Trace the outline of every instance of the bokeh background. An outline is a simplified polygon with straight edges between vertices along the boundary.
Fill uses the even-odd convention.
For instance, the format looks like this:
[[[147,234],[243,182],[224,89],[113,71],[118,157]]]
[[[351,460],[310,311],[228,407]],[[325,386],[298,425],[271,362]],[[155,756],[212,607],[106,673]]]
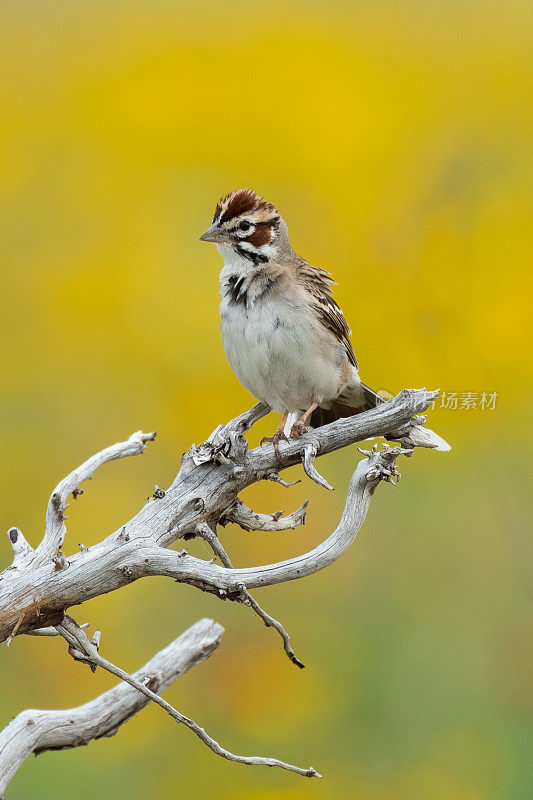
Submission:
[[[254,402],[228,368],[218,335],[218,252],[199,241],[219,196],[236,187],[251,186],[280,207],[298,253],[334,273],[364,379],[377,390],[424,386],[457,393],[457,408],[435,405],[430,425],[454,445],[450,455],[421,451],[403,465],[400,487],[381,486],[355,545],[342,560],[313,578],[256,592],[259,601],[286,625],[307,668],[300,672],[286,660],[277,637],[247,610],[166,580],[145,580],[74,612],[103,630],[102,652],[132,671],[201,616],[212,616],[227,628],[220,651],[169,688],[166,697],[235,752],[271,755],[321,770],[323,781],[221,761],[157,709],[148,708],[111,739],[26,761],[9,788],[7,798],[195,798],[410,800],[520,800],[533,796],[528,747],[531,667],[528,658],[528,544],[530,452],[525,443],[525,415],[531,396],[528,226],[531,207],[531,4],[525,2],[280,2],[46,1],[4,0],[0,7],[2,240],[1,525],[19,525],[34,545],[40,540],[47,498],[56,481],[92,453],[142,427],[160,434],[143,457],[106,466],[70,510],[66,553],[99,540],[135,513],[156,484],[165,487],[175,477],[181,452]],[[330,494],[306,480],[288,491],[271,483],[250,489],[243,498],[257,510],[292,509],[309,497],[308,525],[294,533],[254,534],[227,527],[223,538],[238,565],[267,562],[310,549],[335,526],[358,453],[352,448],[321,460],[320,469],[337,488]],[[19,637],[0,656],[0,725],[26,707],[65,707],[85,702],[113,683],[70,660],[61,641]],[[249,435],[253,444],[278,423],[269,417]],[[1,565],[12,560],[6,536],[0,542]],[[482,393],[497,394],[493,407],[480,408]]]

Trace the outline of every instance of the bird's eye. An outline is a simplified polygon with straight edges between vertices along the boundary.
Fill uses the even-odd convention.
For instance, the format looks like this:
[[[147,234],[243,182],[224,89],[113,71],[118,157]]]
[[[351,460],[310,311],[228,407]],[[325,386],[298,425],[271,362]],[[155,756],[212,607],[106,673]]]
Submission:
[[[252,226],[250,222],[246,220],[242,220],[239,224],[239,226],[238,226],[241,231],[245,231],[249,230]]]

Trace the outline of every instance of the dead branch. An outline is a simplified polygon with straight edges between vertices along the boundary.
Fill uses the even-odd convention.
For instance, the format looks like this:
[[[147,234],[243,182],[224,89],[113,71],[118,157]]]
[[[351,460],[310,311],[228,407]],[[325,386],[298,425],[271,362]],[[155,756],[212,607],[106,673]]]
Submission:
[[[444,450],[450,448],[440,437],[422,426],[426,418],[413,416],[430,406],[438,393],[424,390],[406,390],[371,411],[335,422],[280,445],[278,453],[270,445],[249,450],[244,435],[270,409],[261,403],[224,426],[219,425],[206,442],[185,452],[180,471],[168,490],[157,488],[135,517],[88,549],[82,545],[68,558],[61,550],[66,537],[65,512],[69,495],[79,496],[81,482],[90,478],[96,468],[109,461],[142,452],[155,435],[138,432],[90,458],[59,483],[49,500],[44,538],[34,551],[17,527],[7,531],[14,551],[13,563],[0,574],[0,643],[22,634],[53,635],[58,633],[68,640],[71,654],[95,667],[103,667],[131,685],[136,702],[154,701],[187,726],[220,756],[244,763],[274,765],[309,776],[317,776],[315,770],[298,768],[270,758],[233,756],[192,721],[175,710],[151,688],[98,655],[98,637],[91,640],[64,614],[68,608],[147,576],[166,576],[226,599],[248,604],[263,621],[281,635],[286,653],[297,666],[304,666],[294,655],[285,628],[258,605],[250,593],[252,589],[304,577],[327,567],[343,554],[352,543],[365,518],[373,494],[380,481],[393,482],[398,475],[395,464],[400,455],[411,455],[415,445]],[[326,488],[332,488],[314,467],[316,457],[367,439],[381,436],[400,442],[400,446],[364,451],[351,479],[342,516],[335,530],[311,551],[273,564],[235,568],[217,534],[217,526],[232,521],[246,530],[286,530],[305,523],[306,504],[288,516],[255,513],[242,504],[238,496],[243,489],[261,480],[276,480],[290,487],[280,476],[281,471],[300,462],[309,477]],[[205,539],[222,564],[168,548],[174,541],[194,536]],[[51,715],[72,712],[30,712]]]
[[[224,748],[193,720],[179,712],[169,703],[162,698],[147,684],[113,664],[99,654],[100,632],[90,641],[82,630],[70,616],[66,615],[63,622],[57,626],[58,633],[65,638],[69,645],[69,652],[75,660],[86,662],[94,671],[98,666],[116,676],[162,708],[178,723],[182,723],[191,730],[205,744],[218,755],[230,761],[250,765],[276,766],[308,777],[322,777],[312,768],[301,768],[273,758],[254,756],[243,756],[237,755]]]
[[[24,761],[32,752],[37,754],[49,750],[65,749],[88,744],[93,739],[113,736],[121,726],[147,705],[150,700],[136,688],[123,682],[78,708],[62,710],[43,710],[29,709],[22,712],[0,732],[0,796],[2,797],[9,782]],[[205,618],[196,623],[156,655],[131,677],[145,689],[160,692],[169,686],[182,674],[212,654],[219,644],[224,629],[217,623]]]
[[[306,512],[308,501],[306,501],[296,510],[290,514],[282,517],[283,511],[277,511],[270,514],[262,514],[253,511],[249,508],[241,501],[237,500],[234,506],[226,511],[223,517],[218,521],[223,527],[229,522],[233,522],[237,524],[246,531],[281,531],[290,529],[294,529],[300,525],[305,524]]]

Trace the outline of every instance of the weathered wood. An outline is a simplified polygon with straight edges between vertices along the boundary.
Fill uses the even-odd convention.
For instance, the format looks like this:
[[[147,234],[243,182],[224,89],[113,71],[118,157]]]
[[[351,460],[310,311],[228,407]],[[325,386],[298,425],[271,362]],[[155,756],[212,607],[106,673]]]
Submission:
[[[25,564],[13,565],[0,574],[0,642],[7,640],[18,623],[17,634],[23,634],[37,627],[56,626],[66,609],[146,576],[163,575],[213,591],[232,591],[242,581],[250,588],[294,579],[327,566],[319,551],[275,565],[231,571],[165,548],[204,521],[214,526],[235,505],[239,492],[253,483],[278,475],[280,471],[301,461],[310,440],[317,457],[370,437],[398,431],[398,439],[406,440],[414,413],[425,409],[434,399],[435,393],[422,390],[405,390],[395,398],[370,411],[334,422],[288,443],[281,443],[279,457],[270,445],[248,450],[243,434],[266,410],[262,404],[215,431],[208,441],[184,454],[181,469],[169,489],[148,501],[136,516],[115,532],[87,550],[53,560],[52,541],[56,549],[64,538],[63,519],[59,529],[55,522],[48,527],[44,545],[25,555]],[[89,460],[64,481],[72,490],[100,464],[114,458],[132,454],[132,440],[138,443],[138,453],[153,436],[138,432],[125,442],[111,447]],[[60,494],[62,506],[67,498],[63,490]]]
[[[0,734],[0,796],[2,798],[8,783],[30,753],[70,748],[88,744],[93,739],[113,736],[121,726],[147,705],[151,700],[126,683],[122,682],[81,707],[62,710],[45,710],[29,709],[22,712],[9,723]],[[196,623],[157,654],[132,676],[152,690],[160,692],[169,686],[181,675],[212,654],[219,644],[224,630],[221,625],[206,618]]]
[[[353,542],[365,518],[373,494],[380,481],[395,482],[397,457],[412,454],[414,446],[450,449],[442,439],[422,425],[425,419],[413,416],[430,406],[438,393],[424,390],[405,390],[396,397],[367,412],[318,428],[295,440],[280,443],[278,452],[270,445],[249,450],[244,435],[270,409],[261,403],[212,433],[208,440],[184,454],[180,471],[168,490],[157,490],[132,519],[98,543],[66,557],[60,549],[66,537],[65,512],[67,496],[81,494],[80,485],[103,463],[142,452],[155,435],[139,432],[91,457],[58,484],[48,503],[44,538],[34,551],[17,527],[7,531],[14,553],[13,563],[0,574],[0,643],[22,634],[61,635],[68,640],[72,656],[108,670],[126,682],[81,708],[69,711],[23,712],[0,735],[0,790],[17,767],[30,751],[71,746],[111,732],[151,699],[188,727],[219,755],[241,763],[277,766],[311,777],[319,775],[314,769],[298,768],[272,758],[236,756],[223,748],[194,722],[180,714],[148,687],[98,654],[98,636],[89,641],[77,623],[65,616],[66,609],[145,577],[165,576],[251,607],[267,625],[278,631],[290,660],[302,668],[289,643],[289,637],[282,625],[259,606],[249,590],[304,577],[327,567],[342,555]],[[254,513],[240,502],[237,494],[259,480],[277,480],[288,486],[278,473],[300,462],[308,476],[326,488],[332,488],[313,466],[316,457],[367,439],[381,436],[400,442],[400,446],[364,451],[351,479],[342,516],[334,531],[311,551],[276,563],[235,569],[217,536],[217,525],[233,521],[244,528],[267,531],[290,529],[305,522],[306,504],[287,516]],[[174,541],[199,536],[207,540],[216,557],[209,561],[193,557],[183,550],[168,549]],[[111,698],[118,703],[107,729],[90,724],[90,713],[98,720],[98,710],[107,706]],[[76,718],[58,733],[57,720]]]

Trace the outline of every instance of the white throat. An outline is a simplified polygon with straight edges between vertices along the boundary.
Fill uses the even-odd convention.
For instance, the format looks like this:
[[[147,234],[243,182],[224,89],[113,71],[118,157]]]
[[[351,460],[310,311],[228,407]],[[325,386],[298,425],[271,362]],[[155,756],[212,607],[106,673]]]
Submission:
[[[224,262],[224,268],[230,268],[232,271],[245,272],[252,266],[251,262],[245,257],[241,256],[235,249],[233,245],[224,243],[225,244],[217,244],[216,246]]]

